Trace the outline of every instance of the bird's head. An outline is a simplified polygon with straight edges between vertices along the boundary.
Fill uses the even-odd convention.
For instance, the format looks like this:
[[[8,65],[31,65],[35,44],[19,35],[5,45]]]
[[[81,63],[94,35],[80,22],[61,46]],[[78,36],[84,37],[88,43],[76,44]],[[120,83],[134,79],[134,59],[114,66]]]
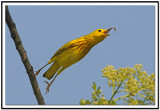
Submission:
[[[102,41],[108,36],[110,36],[109,31],[113,28],[114,28],[115,31],[117,29],[114,27],[108,29],[98,29],[89,34],[85,36],[84,36],[86,40],[87,38],[90,43],[90,44],[94,44],[91,46],[93,46]]]
[[[98,29],[92,32],[92,34],[96,37],[102,37],[107,38],[105,37],[112,35],[110,34],[109,33],[109,32],[111,29],[114,28],[115,31],[116,29],[117,28],[113,27],[112,28],[106,29]]]
[[[114,28],[115,31],[116,29],[117,28],[113,27],[112,28],[106,29],[98,29],[89,34],[89,38],[96,44],[102,41],[108,36],[110,36],[109,32],[111,29]]]

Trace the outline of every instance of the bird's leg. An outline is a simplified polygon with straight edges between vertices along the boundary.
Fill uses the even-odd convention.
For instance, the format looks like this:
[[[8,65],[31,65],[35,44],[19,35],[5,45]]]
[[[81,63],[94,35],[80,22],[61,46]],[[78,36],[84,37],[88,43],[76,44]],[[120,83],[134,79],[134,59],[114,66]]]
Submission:
[[[46,65],[41,68],[37,71],[36,70],[36,74],[34,75],[38,75],[41,70],[46,66],[49,64],[47,63]]]
[[[45,82],[49,85],[47,87],[46,90],[46,95],[48,91],[49,93],[49,88],[57,76],[58,75],[65,69],[68,67],[64,66],[66,67],[63,66],[57,73],[53,80],[52,79],[51,83],[48,83],[47,81],[43,81]]]
[[[57,76],[58,75],[57,73],[53,80],[49,83],[47,81],[43,81],[48,84],[47,88],[46,89],[46,95],[49,91],[49,88]]]

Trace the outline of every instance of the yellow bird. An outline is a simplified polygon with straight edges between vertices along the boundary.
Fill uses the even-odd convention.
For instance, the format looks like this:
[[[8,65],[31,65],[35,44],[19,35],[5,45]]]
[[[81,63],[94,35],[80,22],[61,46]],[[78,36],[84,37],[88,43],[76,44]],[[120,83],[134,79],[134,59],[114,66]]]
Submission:
[[[98,29],[87,35],[81,37],[77,39],[75,39],[67,43],[60,48],[53,56],[46,65],[41,68],[40,70],[36,71],[36,74],[37,76],[41,69],[42,69],[49,64],[53,62],[54,62],[50,67],[43,75],[43,77],[46,77],[49,81],[56,73],[56,75],[51,82],[52,83],[48,83],[47,81],[45,81],[48,85],[46,91],[46,93],[49,92],[49,88],[51,84],[52,84],[54,80],[57,76],[58,75],[64,70],[75,63],[79,61],[85,56],[87,55],[87,54],[91,49],[93,47],[97,44],[102,41],[108,36],[109,36],[108,32],[113,28],[114,28],[115,31],[117,29],[115,27],[109,28],[111,29]]]

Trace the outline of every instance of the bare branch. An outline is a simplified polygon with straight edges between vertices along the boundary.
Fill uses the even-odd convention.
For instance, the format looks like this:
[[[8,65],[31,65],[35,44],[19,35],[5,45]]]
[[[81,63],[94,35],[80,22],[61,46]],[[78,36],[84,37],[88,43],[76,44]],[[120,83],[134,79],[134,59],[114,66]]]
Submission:
[[[27,73],[29,77],[32,87],[38,103],[40,105],[45,105],[45,103],[42,95],[39,88],[35,75],[33,69],[33,67],[32,67],[28,58],[25,50],[23,46],[17,30],[16,27],[15,23],[13,21],[8,9],[8,6],[6,6],[5,9],[5,16],[6,22],[10,31],[11,35],[12,38],[15,44],[17,51],[18,51],[22,61],[25,67]]]

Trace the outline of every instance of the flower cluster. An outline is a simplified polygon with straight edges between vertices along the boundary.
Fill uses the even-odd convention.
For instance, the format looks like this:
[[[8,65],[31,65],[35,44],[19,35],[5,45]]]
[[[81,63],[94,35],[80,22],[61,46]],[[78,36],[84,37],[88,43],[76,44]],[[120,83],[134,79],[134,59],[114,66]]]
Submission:
[[[92,88],[94,89],[94,90],[92,94],[92,101],[81,99],[80,104],[88,104],[99,105],[116,104],[116,101],[123,99],[124,100],[124,104],[133,105],[142,105],[155,104],[155,74],[153,73],[150,75],[148,75],[146,71],[143,71],[143,66],[140,64],[134,64],[136,65],[132,68],[128,68],[130,67],[116,69],[111,65],[106,66],[102,71],[102,76],[108,79],[108,86],[111,87],[112,87],[112,96],[110,100],[106,100],[103,94],[101,97],[100,95],[102,91],[99,86],[97,90],[96,85],[94,81]],[[113,98],[115,94],[121,93],[119,92],[122,92],[126,94],[116,99]],[[86,102],[84,103],[81,102]]]
[[[119,85],[120,81],[123,81],[123,84],[121,88],[125,88],[119,92],[128,92],[129,95],[126,95],[126,97],[121,96],[124,98],[124,103],[131,104],[131,105],[140,104],[154,104],[155,102],[155,75],[153,72],[151,75],[147,75],[147,72],[145,71],[141,71],[143,70],[143,66],[140,64],[135,64],[134,68],[130,68],[128,67],[124,68],[120,68],[116,70],[113,65],[109,65],[102,70],[103,76],[104,77],[108,78],[108,83],[110,88],[111,85],[113,89],[114,88]],[[140,94],[141,98],[142,99],[138,99],[134,97],[138,97]],[[116,98],[115,100],[117,101]],[[120,97],[119,99],[121,99]]]

